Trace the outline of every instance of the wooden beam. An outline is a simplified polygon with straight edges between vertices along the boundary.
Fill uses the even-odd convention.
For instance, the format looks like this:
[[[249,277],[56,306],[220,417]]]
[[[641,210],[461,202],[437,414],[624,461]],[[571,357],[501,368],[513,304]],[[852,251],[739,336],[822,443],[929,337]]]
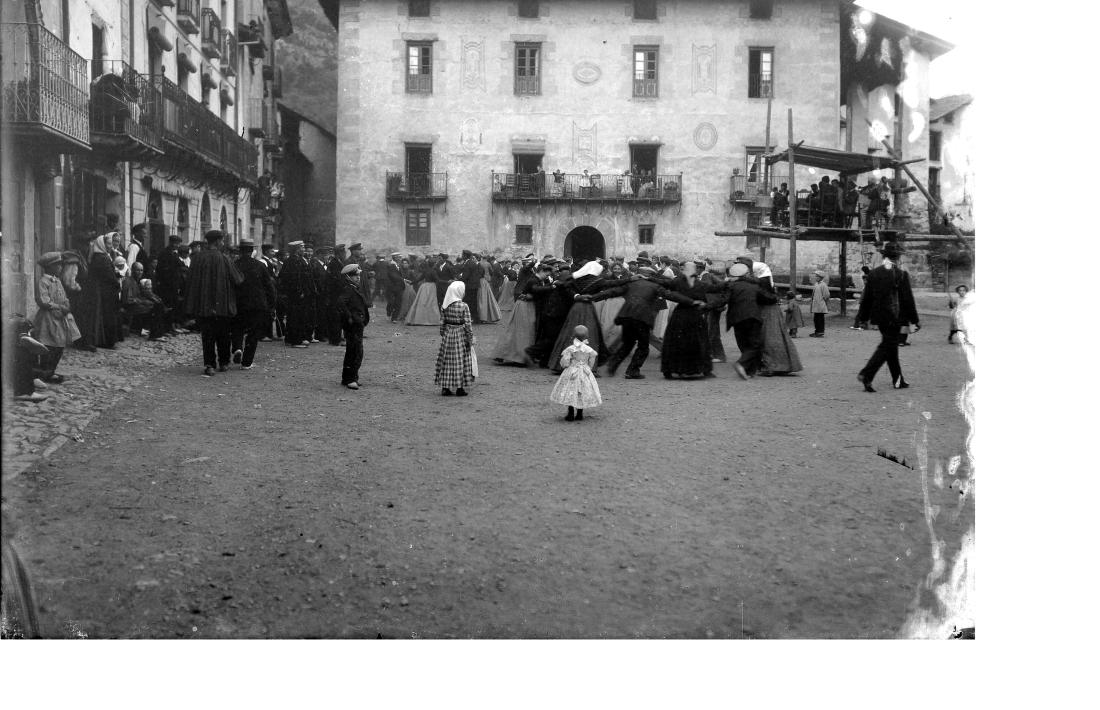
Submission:
[[[788,148],[789,170],[788,178],[791,195],[788,199],[789,225],[791,233],[789,259],[790,280],[792,284],[797,283],[797,191],[794,179],[795,164],[794,153],[795,147],[793,137],[793,109],[788,107]]]
[[[840,295],[840,312],[842,316],[847,314],[847,300],[846,296],[847,290],[846,286],[847,280],[847,258],[846,254],[847,248],[847,240],[841,237],[840,244],[840,250],[839,265],[841,274]]]

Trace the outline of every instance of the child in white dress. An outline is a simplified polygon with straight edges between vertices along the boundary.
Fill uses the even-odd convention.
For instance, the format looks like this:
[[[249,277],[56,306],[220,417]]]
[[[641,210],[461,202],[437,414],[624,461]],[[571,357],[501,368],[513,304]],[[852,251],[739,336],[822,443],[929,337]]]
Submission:
[[[565,421],[583,421],[583,409],[602,405],[602,400],[598,385],[592,371],[597,359],[597,352],[588,345],[588,330],[584,325],[578,325],[574,330],[573,344],[563,350],[560,361],[563,371],[553,389],[551,395],[551,401],[569,407]]]

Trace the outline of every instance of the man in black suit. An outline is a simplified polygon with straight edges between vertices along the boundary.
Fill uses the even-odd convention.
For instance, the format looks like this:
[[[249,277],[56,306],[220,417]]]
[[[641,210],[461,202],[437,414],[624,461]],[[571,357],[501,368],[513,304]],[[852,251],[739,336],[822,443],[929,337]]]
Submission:
[[[387,316],[392,324],[396,321],[400,313],[405,284],[398,261],[404,256],[400,253],[393,253],[385,264],[383,273],[385,291],[387,303]]]
[[[630,278],[626,283],[603,290],[591,295],[577,295],[575,300],[590,302],[599,301],[618,296],[624,297],[625,301],[614,322],[622,327],[622,343],[618,350],[609,357],[607,364],[608,375],[613,376],[620,365],[633,350],[634,354],[625,374],[625,379],[645,379],[639,370],[648,357],[650,334],[658,312],[658,301],[663,298],[682,305],[703,308],[706,304],[702,301],[694,301],[686,296],[666,289],[650,279],[657,274],[651,267],[643,266],[638,269],[640,275]]]
[[[455,268],[447,254],[441,253],[439,256],[441,261],[435,269],[435,277],[438,305],[439,303],[440,309],[447,290],[455,278]]]
[[[342,370],[342,385],[353,390],[359,390],[359,371],[363,358],[363,330],[369,319],[369,292],[365,293],[361,283],[361,267],[354,262],[341,268],[341,291],[336,300],[335,306],[340,318],[346,347]]]
[[[465,249],[462,253],[463,262],[460,277],[465,285],[465,291],[464,302],[469,306],[473,323],[477,324],[481,322],[478,316],[478,295],[482,274],[481,266],[473,253]]]
[[[244,280],[236,288],[237,312],[231,327],[232,361],[240,365],[243,370],[252,369],[255,354],[260,337],[269,330],[276,299],[276,285],[270,269],[266,263],[253,257],[255,245],[252,240],[242,239],[238,245],[239,256],[235,263]]]
[[[732,328],[741,356],[733,366],[739,377],[746,379],[755,375],[760,366],[763,350],[762,321],[760,309],[761,290],[757,282],[752,277],[748,266],[739,262],[731,267],[729,273],[734,280],[729,287],[730,291],[727,303],[726,330]]]
[[[920,325],[908,274],[896,264],[901,251],[896,243],[888,242],[882,247],[883,263],[868,274],[857,317],[857,322],[870,322],[878,326],[881,341],[865,366],[857,376],[867,392],[874,392],[871,382],[884,361],[889,369],[892,385],[896,390],[910,387],[903,377],[898,356],[898,348],[901,326],[908,324]]]
[[[313,301],[313,315],[311,335],[311,342],[321,342],[328,339],[328,319],[327,312],[329,307],[326,259],[333,252],[333,247],[323,245],[316,247],[308,261],[315,286],[315,295]]]

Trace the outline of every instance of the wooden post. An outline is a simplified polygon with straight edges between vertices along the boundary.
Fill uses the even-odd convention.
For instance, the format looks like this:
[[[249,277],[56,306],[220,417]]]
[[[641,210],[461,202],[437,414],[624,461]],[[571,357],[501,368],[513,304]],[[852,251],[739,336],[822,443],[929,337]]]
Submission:
[[[771,121],[772,107],[772,99],[769,92],[767,107],[764,154],[767,155],[770,150]],[[767,165],[767,161],[761,157],[761,166],[762,173],[759,177],[764,180],[765,191],[770,188],[770,170]]]
[[[793,109],[788,108],[788,160],[789,164],[788,185],[790,192],[790,197],[788,201],[790,236],[790,249],[789,262],[790,276],[790,289],[797,289],[797,191],[794,187],[794,174],[795,168],[793,129]]]
[[[840,253],[839,260],[841,277],[840,312],[842,316],[847,314],[846,303],[847,299],[846,294],[847,290],[846,286],[847,280],[847,259],[846,255],[847,247],[847,239],[846,235],[842,235],[840,239]]]

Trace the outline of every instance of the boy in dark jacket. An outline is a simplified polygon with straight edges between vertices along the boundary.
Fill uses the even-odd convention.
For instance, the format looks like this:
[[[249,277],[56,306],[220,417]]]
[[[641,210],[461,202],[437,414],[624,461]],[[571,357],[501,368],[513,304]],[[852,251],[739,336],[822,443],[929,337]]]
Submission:
[[[336,303],[346,344],[345,354],[342,371],[342,384],[349,389],[358,390],[359,371],[363,358],[363,330],[367,321],[369,304],[360,287],[361,267],[353,263],[344,266],[341,272],[343,280],[342,289]]]

